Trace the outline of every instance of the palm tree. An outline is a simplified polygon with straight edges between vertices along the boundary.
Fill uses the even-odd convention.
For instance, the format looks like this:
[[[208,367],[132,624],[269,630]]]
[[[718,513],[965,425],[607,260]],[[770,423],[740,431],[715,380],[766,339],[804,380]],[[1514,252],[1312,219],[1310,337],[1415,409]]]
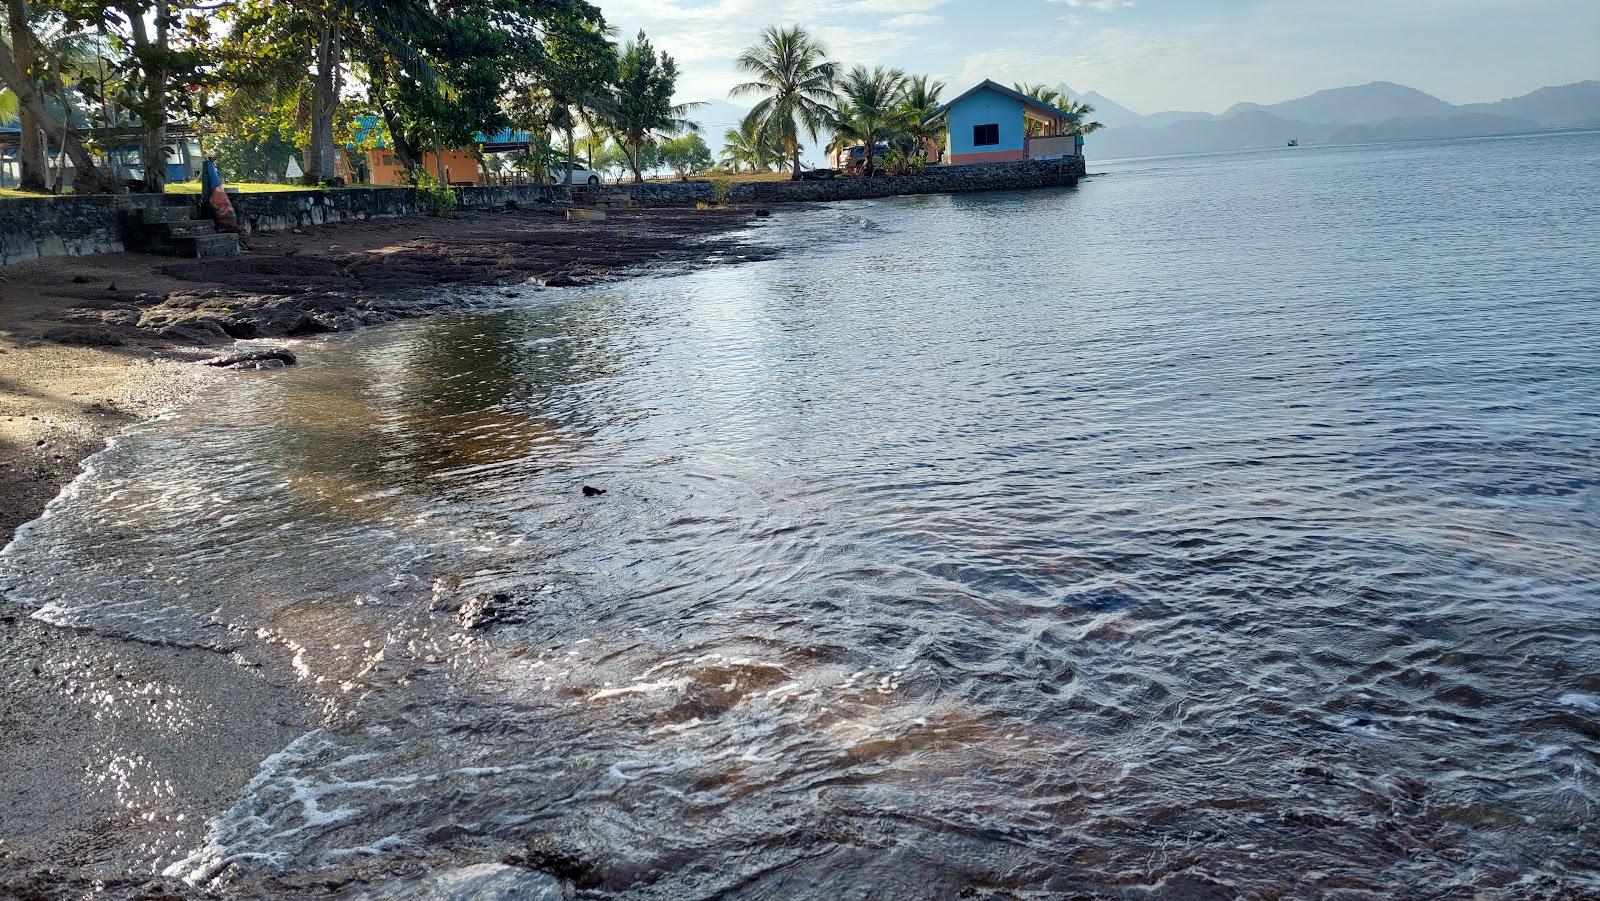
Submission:
[[[903,99],[907,78],[902,70],[878,66],[871,70],[858,65],[845,76],[840,85],[842,93],[846,99],[839,109],[835,124],[838,133],[865,144],[863,172],[869,175],[873,170],[873,160],[877,142],[889,140],[894,134],[898,123],[896,114]]]
[[[723,137],[725,145],[720,158],[721,163],[737,172],[740,166],[747,166],[751,172],[770,170],[774,158],[781,158],[783,150],[763,140],[756,123],[747,118],[736,128],[727,129]]]
[[[798,25],[785,28],[768,26],[759,43],[748,48],[736,59],[736,67],[754,77],[752,81],[735,86],[729,93],[733,97],[765,95],[746,117],[763,139],[777,142],[786,149],[794,179],[799,179],[800,136],[802,131],[814,141],[831,117],[830,105],[836,98],[833,83],[836,72],[835,64],[827,60],[824,45]]]
[[[1061,110],[1077,117],[1075,121],[1069,123],[1068,133],[1076,135],[1086,135],[1105,127],[1102,122],[1094,121],[1086,121],[1095,111],[1095,106],[1085,101],[1073,101],[1063,93],[1059,95],[1060,102],[1054,104]]]
[[[938,109],[945,83],[940,81],[931,81],[927,75],[912,76],[906,84],[904,98],[898,111],[899,128],[909,146],[905,150],[908,158],[930,145],[939,143],[945,131],[943,121],[928,121],[929,117]]]
[[[1021,83],[1013,85],[1013,89],[1057,108],[1076,117],[1074,121],[1069,122],[1065,133],[1075,135],[1086,135],[1105,127],[1101,122],[1085,122],[1095,111],[1095,107],[1085,101],[1073,101],[1065,92],[1034,84]],[[1040,125],[1030,119],[1027,124],[1028,134],[1035,134]]]

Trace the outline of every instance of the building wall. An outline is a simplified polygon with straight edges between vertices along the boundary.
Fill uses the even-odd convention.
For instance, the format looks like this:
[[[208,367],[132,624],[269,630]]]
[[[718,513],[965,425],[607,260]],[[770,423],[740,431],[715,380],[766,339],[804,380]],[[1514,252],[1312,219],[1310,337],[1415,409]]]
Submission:
[[[1024,158],[1024,124],[1022,101],[985,88],[952,107],[948,113],[947,161],[954,164],[1019,160]],[[999,144],[978,147],[973,144],[973,127],[984,124],[999,124]]]
[[[368,155],[373,185],[399,186],[404,184],[404,168],[398,155],[391,149],[371,150]],[[444,153],[444,165],[451,183],[477,183],[479,176],[479,168],[476,159],[461,150],[447,149]],[[436,155],[430,151],[423,154],[423,169],[428,175],[437,177],[438,169]]]

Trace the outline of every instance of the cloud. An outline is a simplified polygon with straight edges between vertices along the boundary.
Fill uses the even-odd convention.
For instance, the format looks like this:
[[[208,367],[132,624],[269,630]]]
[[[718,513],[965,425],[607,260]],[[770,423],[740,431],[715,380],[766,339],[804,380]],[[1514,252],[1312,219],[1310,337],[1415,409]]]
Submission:
[[[894,28],[908,28],[929,26],[937,24],[943,21],[943,17],[917,13],[911,13],[890,18],[883,23],[885,27]]]
[[[1075,8],[1086,8],[1104,12],[1134,6],[1134,0],[1052,0],[1052,2],[1061,2]]]

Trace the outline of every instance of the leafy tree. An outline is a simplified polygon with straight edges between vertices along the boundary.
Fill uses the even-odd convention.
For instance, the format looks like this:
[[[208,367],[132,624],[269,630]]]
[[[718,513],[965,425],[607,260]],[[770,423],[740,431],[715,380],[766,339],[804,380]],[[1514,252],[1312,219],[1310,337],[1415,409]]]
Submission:
[[[831,105],[837,100],[834,88],[836,65],[826,59],[825,45],[798,25],[786,28],[768,27],[757,44],[746,49],[736,60],[736,67],[753,77],[752,81],[737,85],[729,92],[732,97],[764,95],[746,117],[764,140],[772,140],[783,146],[790,158],[793,178],[799,178],[800,137],[803,131],[813,141],[832,117]]]
[[[70,44],[76,36],[73,20],[60,10],[35,6],[20,0],[6,0],[4,40],[0,40],[0,83],[14,96],[23,133],[22,157],[24,190],[45,191],[46,163],[44,141],[39,137],[41,129],[59,138],[63,154],[71,159],[74,169],[74,190],[80,193],[109,193],[118,190],[116,182],[98,168],[81,136],[68,79],[73,73],[64,60],[69,55],[64,48],[40,39],[41,29],[53,29]]]
[[[619,59],[615,88],[607,117],[609,125],[630,157],[635,184],[641,182],[644,165],[643,149],[656,143],[660,136],[699,130],[699,125],[685,118],[698,104],[673,105],[672,100],[677,78],[676,62],[664,51],[658,55],[642,30],[626,45]]]
[[[893,138],[902,119],[897,115],[903,100],[907,78],[902,70],[877,67],[869,71],[863,66],[856,66],[849,71],[839,83],[844,100],[836,110],[834,125],[837,134],[864,143],[864,174],[872,173],[876,144]]]
[[[709,148],[699,134],[690,133],[661,142],[660,149],[662,160],[674,170],[681,180],[686,180],[689,174],[709,169],[714,162]]]
[[[552,128],[565,136],[567,162],[562,183],[571,185],[571,163],[575,155],[576,131],[580,124],[592,132],[598,120],[610,110],[609,88],[616,77],[618,62],[616,48],[602,19],[585,20],[568,17],[559,21],[546,38],[545,65],[538,75],[531,78],[532,87],[524,92],[529,108],[542,111],[528,124],[539,129]]]

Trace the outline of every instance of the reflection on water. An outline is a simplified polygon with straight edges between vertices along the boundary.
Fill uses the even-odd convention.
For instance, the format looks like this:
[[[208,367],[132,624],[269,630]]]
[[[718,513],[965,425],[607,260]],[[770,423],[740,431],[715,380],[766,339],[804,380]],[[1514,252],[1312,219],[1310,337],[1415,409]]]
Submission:
[[[1570,195],[1573,173],[1600,160],[1595,134],[1386,147],[1185,161],[1114,172],[1072,191],[896,200],[784,213],[758,239],[807,250],[777,261],[590,290],[534,293],[501,312],[409,324],[307,349],[298,371],[232,381],[205,405],[131,434],[3,559],[14,590],[52,620],[153,640],[214,646],[293,672],[326,707],[324,725],[276,754],[204,838],[134,864],[267,896],[349,878],[375,897],[410,897],[419,868],[444,887],[547,886],[549,873],[586,894],[640,897],[941,897],[1151,889],[1164,897],[1590,895],[1600,858],[1591,824],[1600,790],[1600,633],[1597,628],[1600,325],[1593,313],[1595,197]]]

